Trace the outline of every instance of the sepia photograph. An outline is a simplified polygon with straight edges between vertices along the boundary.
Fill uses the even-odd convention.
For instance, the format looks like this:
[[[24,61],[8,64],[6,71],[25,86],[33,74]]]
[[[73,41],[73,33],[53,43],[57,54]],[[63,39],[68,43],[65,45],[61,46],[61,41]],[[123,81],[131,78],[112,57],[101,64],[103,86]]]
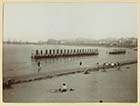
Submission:
[[[3,50],[2,79],[3,86],[2,95],[4,103],[86,103],[137,103],[138,96],[137,93],[137,77],[138,73],[137,64],[138,41],[137,34],[137,3],[119,2],[91,2],[79,3],[81,2],[73,3],[56,3],[38,2],[34,3],[30,2],[9,2],[5,2],[3,6]]]

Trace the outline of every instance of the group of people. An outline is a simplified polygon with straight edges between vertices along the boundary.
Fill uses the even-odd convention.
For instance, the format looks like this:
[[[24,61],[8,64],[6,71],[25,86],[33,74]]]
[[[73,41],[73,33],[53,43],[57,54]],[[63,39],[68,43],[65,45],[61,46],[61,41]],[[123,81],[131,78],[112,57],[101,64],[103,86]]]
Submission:
[[[55,90],[54,92],[59,92],[63,93],[69,91],[74,91],[74,89],[72,88],[68,89],[67,85],[65,84],[67,83],[63,83],[61,87],[61,88]]]
[[[64,83],[63,83],[61,88],[58,90],[61,92],[66,92],[67,90],[67,85]]]
[[[113,63],[107,62],[109,63],[106,62],[104,63],[103,63],[102,67],[104,72],[105,70],[106,72],[106,68],[117,68],[118,71],[120,71],[121,65],[119,62]],[[100,67],[98,62],[97,61],[97,66],[98,72],[100,69]]]

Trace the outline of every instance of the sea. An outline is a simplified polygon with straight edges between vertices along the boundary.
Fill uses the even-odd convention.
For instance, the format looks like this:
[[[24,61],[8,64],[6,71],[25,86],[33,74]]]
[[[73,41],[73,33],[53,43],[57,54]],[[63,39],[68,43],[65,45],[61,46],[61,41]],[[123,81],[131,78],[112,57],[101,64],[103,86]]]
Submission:
[[[114,55],[109,55],[111,54],[107,53],[113,49],[115,49],[118,47],[107,47],[89,46],[74,46],[56,45],[45,45],[21,44],[4,44],[3,47],[3,77],[10,77],[21,76],[25,75],[34,74],[38,73],[38,69],[37,62],[40,61],[41,65],[41,69],[39,73],[46,72],[46,73],[53,72],[70,69],[89,67],[96,67],[97,63],[97,61],[100,65],[104,63],[105,62],[122,62],[126,61],[137,60],[137,52],[130,48],[123,48],[126,49],[126,54]],[[35,60],[36,59],[31,59],[31,54],[37,50],[43,50],[44,53],[46,49],[98,49],[99,51],[99,55],[87,56],[78,56],[64,57],[50,58]],[[82,62],[82,65],[79,65],[80,62]]]
[[[120,71],[116,71],[116,69],[110,69],[105,72],[100,71],[92,72],[86,75],[82,73],[69,75],[65,76],[57,77],[51,79],[35,81],[28,83],[17,84],[13,85],[13,89],[8,89],[4,90],[3,94],[4,102],[23,102],[21,103],[28,102],[52,102],[50,103],[58,102],[56,103],[66,102],[70,103],[71,102],[100,102],[101,100],[104,102],[137,102],[137,64],[129,64],[131,65],[122,66]],[[64,70],[67,71],[71,69],[83,68],[88,67],[96,67],[97,61],[101,66],[105,62],[117,62],[132,61],[137,60],[137,52],[130,48],[126,48],[126,54],[110,55],[108,52],[117,47],[102,47],[94,46],[90,47],[86,46],[74,46],[52,45],[30,45],[24,44],[26,45],[20,44],[3,44],[3,78],[26,76],[35,75],[43,73],[47,74],[48,73],[53,73]],[[45,51],[47,49],[88,49],[90,48],[99,50],[99,55],[93,56],[81,56],[67,57],[49,58],[37,60],[31,59],[32,52],[38,49]],[[68,88],[73,88],[74,90],[73,92],[69,91],[65,93],[57,93],[51,92],[60,88],[63,82],[67,84]],[[41,70],[38,72],[37,62],[40,61],[41,63]],[[79,63],[82,62],[82,65]]]

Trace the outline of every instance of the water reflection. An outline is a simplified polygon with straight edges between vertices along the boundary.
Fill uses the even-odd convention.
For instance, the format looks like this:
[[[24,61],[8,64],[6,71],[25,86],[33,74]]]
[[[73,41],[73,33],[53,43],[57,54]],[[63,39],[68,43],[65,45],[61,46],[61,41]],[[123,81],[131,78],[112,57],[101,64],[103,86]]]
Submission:
[[[80,60],[82,61],[84,59],[96,57],[98,56],[71,56],[69,57],[62,57],[52,58],[38,59],[31,59],[32,63],[32,65],[33,65],[38,62],[40,61],[41,62],[47,64],[55,64],[62,63],[62,64],[66,62],[70,62]]]

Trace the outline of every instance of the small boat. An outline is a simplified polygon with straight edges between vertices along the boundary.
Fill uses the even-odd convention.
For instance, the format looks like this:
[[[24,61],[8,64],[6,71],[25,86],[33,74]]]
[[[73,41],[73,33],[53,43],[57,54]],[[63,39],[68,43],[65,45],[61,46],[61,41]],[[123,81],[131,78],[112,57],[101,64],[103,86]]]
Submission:
[[[109,54],[125,54],[126,52],[126,50],[124,49],[114,49],[111,51],[109,51]]]

